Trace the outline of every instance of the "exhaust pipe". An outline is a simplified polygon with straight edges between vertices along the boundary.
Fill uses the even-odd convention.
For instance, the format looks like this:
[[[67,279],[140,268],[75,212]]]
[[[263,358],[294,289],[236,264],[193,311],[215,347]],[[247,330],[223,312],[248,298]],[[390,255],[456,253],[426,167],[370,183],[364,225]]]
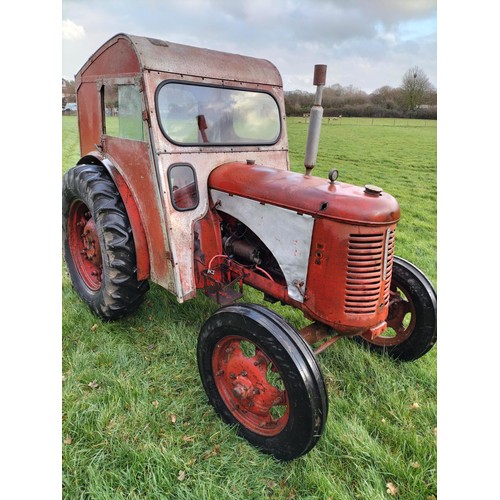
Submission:
[[[310,120],[309,124],[304,163],[306,170],[306,175],[308,176],[315,165],[317,156],[323,113],[323,109],[321,105],[323,90],[325,85],[327,66],[325,65],[315,65],[313,83],[317,88],[314,103],[310,113]]]

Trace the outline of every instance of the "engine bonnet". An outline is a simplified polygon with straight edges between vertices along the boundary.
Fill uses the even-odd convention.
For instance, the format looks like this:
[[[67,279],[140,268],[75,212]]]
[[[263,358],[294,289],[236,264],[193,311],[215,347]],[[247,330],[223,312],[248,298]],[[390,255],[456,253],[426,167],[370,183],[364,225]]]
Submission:
[[[325,179],[243,162],[231,162],[222,165],[213,170],[208,180],[209,188],[268,204],[280,206],[300,213],[322,218],[330,218],[339,221],[368,225],[385,225],[399,221],[400,208],[395,198],[386,193],[371,193],[362,187],[336,181],[332,183]]]

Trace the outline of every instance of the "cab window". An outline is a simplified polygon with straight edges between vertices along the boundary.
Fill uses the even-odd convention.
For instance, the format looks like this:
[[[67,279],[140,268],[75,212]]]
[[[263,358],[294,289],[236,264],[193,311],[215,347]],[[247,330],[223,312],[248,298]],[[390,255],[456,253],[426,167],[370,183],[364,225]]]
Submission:
[[[279,138],[281,131],[280,111],[277,103],[270,93],[231,88],[173,82],[169,81],[162,84],[157,93],[157,106],[160,125],[167,139],[176,144],[208,146],[213,145],[265,145],[274,144]]]
[[[195,209],[198,205],[199,201],[199,197],[196,179],[196,175],[193,167],[188,164],[174,164],[169,167],[168,172],[168,178],[171,200],[175,209],[179,211],[186,211]]]
[[[104,133],[109,136],[142,141],[146,141],[144,122],[142,118],[142,95],[136,85],[132,84],[105,84],[103,88],[103,92],[105,127]]]

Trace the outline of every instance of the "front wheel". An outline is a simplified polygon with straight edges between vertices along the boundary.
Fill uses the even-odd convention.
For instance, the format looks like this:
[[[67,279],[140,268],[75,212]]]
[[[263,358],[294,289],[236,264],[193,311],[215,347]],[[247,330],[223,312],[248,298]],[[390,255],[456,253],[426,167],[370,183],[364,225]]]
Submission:
[[[200,332],[197,351],[199,372],[210,402],[221,417],[229,424],[235,424],[238,433],[264,452],[283,460],[291,460],[310,451],[321,436],[328,412],[328,403],[325,385],[319,366],[310,348],[295,329],[277,314],[261,306],[250,304],[234,304],[220,309],[207,320]]]
[[[372,340],[370,334],[365,334],[355,339],[367,345],[371,350],[381,353],[385,353],[394,358],[404,361],[413,361],[427,353],[433,346],[437,339],[437,295],[432,285],[425,275],[413,264],[399,257],[395,257],[393,266],[388,317],[386,321],[388,326],[387,331]]]

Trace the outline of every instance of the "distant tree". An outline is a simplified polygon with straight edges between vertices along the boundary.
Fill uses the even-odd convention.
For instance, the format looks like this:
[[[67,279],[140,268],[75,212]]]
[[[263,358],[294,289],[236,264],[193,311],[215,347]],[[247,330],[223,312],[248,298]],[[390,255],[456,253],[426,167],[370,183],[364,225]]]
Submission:
[[[385,109],[392,109],[395,107],[395,103],[398,99],[399,95],[399,90],[386,85],[375,90],[375,91],[369,95],[370,101],[373,105],[378,106]]]
[[[67,103],[72,102],[76,102],[76,90],[75,81],[73,80],[63,80],[63,87],[62,89],[63,97],[65,100],[64,105]]]
[[[292,115],[299,116],[304,113],[309,112],[312,105],[314,101],[314,94],[307,92],[299,90],[289,91],[285,92],[285,106],[287,115]]]
[[[393,118],[408,117],[436,119],[437,92],[422,71],[416,67],[409,69],[405,77],[410,76],[409,81],[401,86],[394,88],[387,85],[377,89],[369,95],[353,85],[343,86],[337,83],[324,87],[322,104],[325,117],[336,117],[340,115],[347,117],[354,116],[389,117]],[[314,93],[305,91],[297,90],[285,92],[285,107],[287,116],[300,116],[309,112],[314,100]],[[427,109],[423,104],[431,105],[432,109]]]
[[[434,89],[430,91],[428,95],[426,104],[428,104],[432,106],[437,106],[437,91],[438,90]]]
[[[418,66],[414,66],[406,71],[406,72],[403,76],[400,95],[401,103],[404,110],[413,111],[419,108],[419,106],[425,103],[428,98],[430,93],[434,91],[434,87],[430,82],[426,74]]]
[[[323,108],[330,108],[328,107],[336,108],[343,107],[347,105],[357,106],[367,104],[368,100],[367,94],[363,91],[351,85],[344,87],[337,83],[323,89]]]

